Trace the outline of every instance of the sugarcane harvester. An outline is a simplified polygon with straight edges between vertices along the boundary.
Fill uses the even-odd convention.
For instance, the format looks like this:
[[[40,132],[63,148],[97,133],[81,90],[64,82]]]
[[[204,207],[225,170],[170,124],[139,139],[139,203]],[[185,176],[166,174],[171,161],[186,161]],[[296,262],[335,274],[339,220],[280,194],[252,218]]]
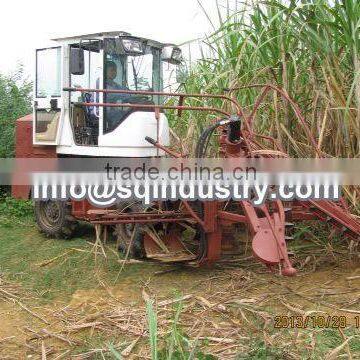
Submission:
[[[37,49],[33,114],[20,119],[16,122],[16,158],[104,157],[121,158],[183,157],[169,148],[170,143],[169,126],[164,110],[188,111],[217,113],[220,119],[202,132],[197,144],[195,158],[207,157],[207,146],[211,137],[216,136],[221,158],[235,158],[270,157],[275,153],[287,156],[275,139],[253,132],[253,121],[261,102],[269,91],[275,91],[287,101],[308,131],[309,140],[314,141],[298,107],[283,90],[272,85],[259,86],[262,94],[248,117],[232,95],[193,94],[164,92],[164,67],[180,65],[182,58],[181,50],[177,46],[130,35],[124,32],[109,32],[56,39],[54,48]],[[72,236],[78,222],[83,221],[114,230],[120,249],[130,256],[162,261],[198,265],[212,264],[221,258],[222,254],[236,248],[236,235],[239,229],[250,237],[254,256],[269,267],[280,266],[282,275],[292,276],[296,273],[289,258],[286,241],[287,227],[290,221],[305,220],[327,221],[344,235],[358,241],[360,234],[360,223],[342,204],[329,201],[294,201],[285,205],[279,200],[266,202],[256,208],[250,201],[169,201],[157,202],[148,207],[138,204],[118,204],[109,208],[96,208],[87,201],[66,201],[47,200],[35,202],[35,215],[39,229],[49,237],[68,238]],[[201,100],[215,99],[229,106],[219,108],[215,107],[183,105],[188,98]],[[30,186],[14,185],[12,191],[14,197],[28,199],[31,195]],[[260,140],[265,139],[272,143],[272,150],[267,153]],[[223,109],[232,109],[231,113]]]

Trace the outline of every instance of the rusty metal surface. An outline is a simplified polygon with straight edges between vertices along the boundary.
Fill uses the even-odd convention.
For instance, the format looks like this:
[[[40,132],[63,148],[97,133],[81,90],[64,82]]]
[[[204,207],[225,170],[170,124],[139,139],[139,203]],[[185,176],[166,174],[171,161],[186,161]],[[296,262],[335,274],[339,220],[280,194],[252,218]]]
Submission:
[[[16,120],[15,131],[15,150],[16,158],[57,158],[56,150],[56,146],[34,146],[32,142],[33,134],[32,114],[30,114]],[[14,198],[28,200],[30,197],[31,188],[30,185],[12,185],[11,191]],[[17,173],[15,173],[13,182],[16,183],[15,178]]]
[[[157,96],[178,97],[179,99],[179,106],[174,107],[179,110],[184,110],[181,105],[185,98],[195,98],[206,99],[204,98],[213,99],[220,99],[226,101],[231,104],[236,108],[236,112],[240,115],[243,115],[243,111],[240,105],[237,100],[229,96],[224,95],[202,94],[193,94],[179,93],[159,92],[149,91],[127,90],[99,89],[94,89],[86,88],[88,89],[78,88],[63,88],[63,91],[74,92],[83,92],[106,93],[118,94],[137,95]],[[140,104],[134,104],[139,106]],[[206,108],[205,106],[201,108]]]
[[[227,112],[218,108],[211,107],[191,106],[177,106],[167,105],[137,104],[123,103],[119,104],[113,103],[98,103],[94,102],[90,103],[78,102],[73,105],[79,106],[92,107],[96,106],[97,107],[110,107],[127,108],[148,110],[151,109],[155,111],[160,110],[179,110],[183,111],[187,110],[191,111],[195,111],[216,112],[225,116],[230,116],[230,113]]]

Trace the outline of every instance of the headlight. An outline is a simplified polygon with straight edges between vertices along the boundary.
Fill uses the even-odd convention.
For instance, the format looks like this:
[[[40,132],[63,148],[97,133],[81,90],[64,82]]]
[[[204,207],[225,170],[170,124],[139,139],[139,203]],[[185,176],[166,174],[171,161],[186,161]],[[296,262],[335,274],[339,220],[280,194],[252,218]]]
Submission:
[[[134,37],[122,37],[121,39],[123,48],[126,54],[131,55],[142,55],[145,53],[146,45],[145,41]]]
[[[181,49],[172,45],[166,45],[168,46],[164,46],[162,50],[162,60],[173,64],[178,65],[182,62],[182,53]]]

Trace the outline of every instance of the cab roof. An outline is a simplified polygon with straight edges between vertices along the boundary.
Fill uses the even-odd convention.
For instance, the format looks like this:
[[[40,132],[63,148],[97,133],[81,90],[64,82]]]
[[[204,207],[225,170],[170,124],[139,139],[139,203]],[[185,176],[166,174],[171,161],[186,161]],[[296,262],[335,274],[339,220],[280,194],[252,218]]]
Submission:
[[[130,36],[131,34],[127,32],[121,31],[109,31],[107,32],[102,32],[86,34],[72,36],[68,37],[64,37],[52,39],[54,41],[60,41],[73,40],[82,39],[97,38],[110,37],[123,36],[125,35]]]
[[[127,32],[121,31],[109,31],[107,32],[101,32],[88,34],[78,35],[68,37],[64,37],[52,39],[52,41],[61,42],[68,42],[70,43],[74,41],[86,40],[90,40],[101,39],[109,37],[128,36],[135,36],[133,35]],[[169,43],[164,44],[153,40],[141,37],[136,36],[135,37],[146,40],[154,46],[161,48],[165,46],[169,45]]]

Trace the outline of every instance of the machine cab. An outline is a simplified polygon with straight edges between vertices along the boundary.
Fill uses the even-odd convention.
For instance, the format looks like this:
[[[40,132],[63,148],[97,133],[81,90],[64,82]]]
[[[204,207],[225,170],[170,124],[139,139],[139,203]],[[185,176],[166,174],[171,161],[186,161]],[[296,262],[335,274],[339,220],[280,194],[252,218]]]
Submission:
[[[42,145],[55,146],[58,154],[89,156],[147,157],[163,155],[144,140],[146,136],[157,139],[164,145],[169,145],[169,131],[167,118],[163,112],[153,110],[166,99],[162,96],[164,79],[174,78],[175,68],[182,60],[181,50],[174,45],[164,44],[151,40],[132,36],[123,32],[108,33],[85,35],[77,37],[56,39],[57,47],[36,50],[36,68],[35,95],[33,121],[33,145]]]

